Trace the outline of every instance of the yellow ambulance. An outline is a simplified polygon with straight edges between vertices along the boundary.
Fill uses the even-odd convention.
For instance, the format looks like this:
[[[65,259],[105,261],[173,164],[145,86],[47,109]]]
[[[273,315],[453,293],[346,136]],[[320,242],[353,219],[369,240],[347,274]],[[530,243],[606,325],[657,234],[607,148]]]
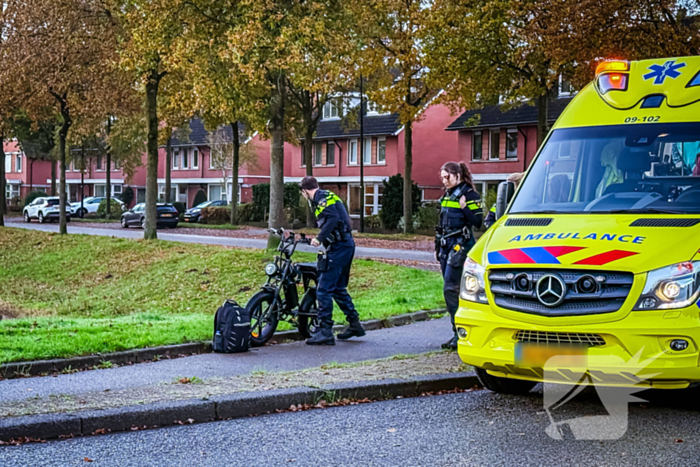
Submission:
[[[471,250],[465,264],[456,323],[459,337],[458,353],[463,361],[475,367],[483,386],[502,393],[524,393],[540,382],[681,388],[700,383],[700,253],[700,56],[630,62],[610,61],[599,64],[595,79],[574,98],[556,122],[512,199],[501,200],[505,212]],[[502,199],[509,190],[501,190]]]

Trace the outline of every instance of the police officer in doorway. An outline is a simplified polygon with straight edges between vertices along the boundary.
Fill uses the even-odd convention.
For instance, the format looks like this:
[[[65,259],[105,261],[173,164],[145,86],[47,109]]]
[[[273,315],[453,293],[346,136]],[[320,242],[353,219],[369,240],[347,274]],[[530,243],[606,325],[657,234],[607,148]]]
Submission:
[[[342,340],[366,335],[360,321],[359,316],[347,290],[350,272],[355,250],[355,246],[351,231],[351,220],[340,198],[330,191],[320,189],[317,181],[314,177],[308,176],[301,181],[301,192],[314,209],[320,231],[317,237],[312,240],[311,245],[316,247],[322,245],[327,249],[327,256],[319,260],[318,267],[317,299],[319,308],[318,317],[321,329],[305,342],[309,345],[335,345],[335,339],[332,332],[333,322],[332,316],[334,299],[345,315],[349,324],[348,328],[336,337]]]
[[[441,210],[439,216],[439,224],[436,228],[435,255],[440,264],[444,280],[444,287],[443,291],[447,309],[451,317],[453,337],[441,347],[456,350],[458,339],[455,324],[455,315],[459,306],[459,297],[463,266],[468,252],[475,243],[473,229],[481,226],[483,218],[482,204],[479,195],[474,188],[470,171],[465,163],[448,162],[442,166],[440,176],[446,192],[440,200]]]

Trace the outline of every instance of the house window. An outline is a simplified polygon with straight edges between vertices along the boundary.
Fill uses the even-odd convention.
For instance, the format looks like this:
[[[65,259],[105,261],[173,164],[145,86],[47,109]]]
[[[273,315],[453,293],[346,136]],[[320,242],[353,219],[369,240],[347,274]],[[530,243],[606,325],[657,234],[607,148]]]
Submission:
[[[559,80],[559,94],[562,96],[567,96],[571,95],[574,91],[572,83],[567,79],[560,75]]]
[[[95,185],[94,188],[94,196],[97,197],[105,197],[106,191],[106,186],[104,185]]]
[[[227,185],[227,189],[226,194],[224,200],[228,202],[229,199],[233,199],[231,197],[232,187],[232,183],[228,183]],[[241,202],[242,184],[240,183],[238,184],[237,203],[240,204]]]
[[[7,154],[5,157],[5,173],[10,173],[11,171],[11,155]]]
[[[121,199],[122,189],[122,185],[112,185],[112,197]]]
[[[508,129],[506,136],[506,158],[513,159],[517,159],[518,129]]]
[[[172,152],[172,169],[177,169],[178,165],[178,162],[180,151],[179,149],[174,149]]]
[[[119,160],[114,160],[113,163],[113,170],[115,171],[119,171],[121,168]]]
[[[365,185],[364,201],[365,215],[374,215],[378,214],[381,208],[381,201],[383,194],[383,183],[370,183]],[[360,206],[360,185],[351,185],[349,188],[349,196],[348,203],[350,214],[359,216],[361,207]]]
[[[380,164],[384,164],[386,160],[386,139],[384,138],[380,138],[378,139],[377,150],[377,163]]]
[[[165,200],[165,184],[159,184],[159,193],[158,198],[160,202],[164,202]],[[176,195],[177,197],[177,185],[175,185],[171,184],[170,197],[171,202],[173,202],[177,200]]]
[[[339,106],[337,101],[333,99],[326,102],[323,108],[323,119],[335,119],[339,118]]]
[[[331,166],[335,164],[335,143],[333,142],[328,142],[326,148],[326,165]]]
[[[472,154],[472,160],[482,160],[483,154],[483,135],[481,131],[473,131]]]
[[[213,201],[226,200],[226,194],[221,185],[209,185],[209,201]]]
[[[372,138],[365,138],[364,142],[363,163],[365,165],[371,164],[371,156],[372,142]]]
[[[301,167],[305,167],[306,166],[305,161],[305,150],[303,145],[302,144],[301,151]]]
[[[490,159],[495,160],[499,159],[500,143],[500,131],[497,129],[491,131]]]
[[[354,140],[349,140],[348,145],[348,165],[358,165],[358,141],[353,139]]]
[[[190,150],[186,149],[182,151],[182,163],[181,168],[184,169],[188,169],[189,167],[189,154]]]
[[[22,172],[22,154],[17,154],[16,157],[16,164],[15,166],[17,174]]]
[[[19,197],[19,185],[15,184],[7,184],[6,187],[6,200],[9,201]]]
[[[323,144],[320,142],[316,142],[315,146],[314,157],[314,166],[318,166],[322,165],[322,150]]]
[[[194,148],[193,150],[192,167],[194,169],[198,169],[199,167],[199,153],[198,148]]]
[[[96,170],[103,170],[103,164],[102,155],[100,155],[98,154],[96,158]]]

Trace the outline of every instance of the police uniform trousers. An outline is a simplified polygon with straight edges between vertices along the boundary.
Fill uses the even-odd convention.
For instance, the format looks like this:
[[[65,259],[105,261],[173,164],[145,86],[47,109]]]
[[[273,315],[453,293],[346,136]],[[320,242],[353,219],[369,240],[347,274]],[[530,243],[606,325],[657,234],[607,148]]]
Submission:
[[[440,247],[438,256],[444,281],[443,292],[447,310],[449,312],[453,329],[456,333],[455,320],[455,316],[459,306],[459,296],[464,262],[468,252],[475,243],[473,237],[465,242],[455,238],[448,238],[445,245]],[[460,245],[459,251],[455,251],[455,245]]]
[[[317,287],[317,298],[319,310],[318,315],[320,325],[324,328],[333,328],[333,299],[337,303],[349,322],[359,321],[359,316],[347,290],[352,262],[354,257],[355,247],[354,240],[350,237],[343,241],[331,244],[327,251],[328,257],[328,263],[327,270],[319,272]]]

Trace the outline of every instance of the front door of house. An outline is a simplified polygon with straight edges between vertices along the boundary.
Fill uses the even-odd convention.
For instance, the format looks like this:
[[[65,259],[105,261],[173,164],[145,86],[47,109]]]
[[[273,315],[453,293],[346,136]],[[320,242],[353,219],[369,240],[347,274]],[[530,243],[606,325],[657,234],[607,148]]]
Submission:
[[[188,208],[187,204],[188,198],[188,186],[186,185],[178,185],[178,201],[184,204],[186,208]]]

